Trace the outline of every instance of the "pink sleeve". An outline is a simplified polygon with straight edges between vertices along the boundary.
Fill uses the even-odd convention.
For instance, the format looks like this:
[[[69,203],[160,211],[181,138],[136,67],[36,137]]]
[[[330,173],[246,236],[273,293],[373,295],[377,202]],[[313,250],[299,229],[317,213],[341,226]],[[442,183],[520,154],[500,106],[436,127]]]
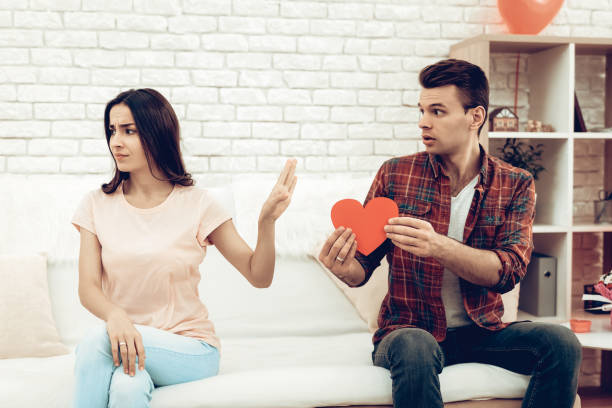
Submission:
[[[96,232],[94,225],[93,212],[93,191],[84,196],[76,210],[71,221],[71,222],[80,233],[82,227],[96,235]]]
[[[200,222],[197,234],[197,240],[202,247],[212,244],[208,238],[209,234],[212,232],[223,223],[231,218],[230,213],[224,208],[219,203],[208,191],[204,191],[200,203]]]

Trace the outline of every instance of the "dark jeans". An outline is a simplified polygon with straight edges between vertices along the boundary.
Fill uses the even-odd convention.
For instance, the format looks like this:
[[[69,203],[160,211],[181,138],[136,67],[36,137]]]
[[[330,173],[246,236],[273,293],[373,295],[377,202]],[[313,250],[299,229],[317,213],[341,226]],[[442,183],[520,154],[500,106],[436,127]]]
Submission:
[[[397,329],[387,335],[375,346],[372,356],[374,365],[390,369],[394,407],[401,408],[443,407],[438,376],[442,371],[443,367],[459,363],[474,362],[496,365],[515,372],[532,376],[522,403],[523,408],[547,407],[572,408],[575,399],[581,356],[581,346],[574,334],[568,329],[560,325],[529,322],[516,322],[502,330],[494,332],[473,325],[449,331],[445,340],[439,344],[428,331],[416,328]]]

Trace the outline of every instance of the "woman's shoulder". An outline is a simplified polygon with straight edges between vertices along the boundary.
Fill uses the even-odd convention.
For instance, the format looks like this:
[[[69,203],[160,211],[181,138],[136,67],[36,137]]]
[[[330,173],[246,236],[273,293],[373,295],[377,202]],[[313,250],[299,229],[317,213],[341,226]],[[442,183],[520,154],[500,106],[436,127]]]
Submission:
[[[106,202],[111,201],[117,198],[122,193],[119,186],[114,192],[110,193],[105,193],[100,185],[99,187],[91,189],[84,194],[83,200],[88,200],[97,203]]]
[[[183,186],[175,185],[177,196],[182,197],[183,201],[188,201],[192,203],[197,203],[202,208],[207,208],[212,204],[220,205],[227,208],[233,208],[233,203],[234,199],[231,187],[211,187],[189,186]]]
[[[207,194],[207,189],[194,185],[188,186],[184,186],[179,184],[175,184],[174,189],[174,194],[187,198],[191,199],[196,198],[201,198]]]

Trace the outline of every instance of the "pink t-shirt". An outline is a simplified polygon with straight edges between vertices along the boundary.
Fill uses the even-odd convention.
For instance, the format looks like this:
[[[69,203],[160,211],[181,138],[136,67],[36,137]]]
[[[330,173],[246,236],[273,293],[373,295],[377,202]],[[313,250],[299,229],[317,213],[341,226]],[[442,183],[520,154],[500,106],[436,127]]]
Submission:
[[[211,195],[207,190],[176,185],[165,201],[155,207],[147,209],[137,208],[128,203],[123,194],[122,185],[109,195],[96,188],[85,196],[71,221],[77,229],[83,228],[96,234],[101,246],[102,272],[102,290],[111,302],[125,310],[134,323],[153,327],[181,335],[201,339],[218,348],[221,344],[215,333],[213,324],[208,318],[208,310],[199,298],[198,285],[200,279],[199,266],[205,257],[208,234],[231,217]]]

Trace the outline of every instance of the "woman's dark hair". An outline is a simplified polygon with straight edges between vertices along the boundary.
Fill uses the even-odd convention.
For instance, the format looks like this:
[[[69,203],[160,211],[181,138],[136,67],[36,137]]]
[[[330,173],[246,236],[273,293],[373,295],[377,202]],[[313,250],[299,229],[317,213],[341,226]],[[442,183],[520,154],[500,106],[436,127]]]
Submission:
[[[149,167],[152,173],[151,166],[153,162],[164,174],[166,181],[185,186],[190,186],[194,184],[191,174],[186,172],[180,149],[180,134],[179,123],[173,108],[163,95],[152,89],[146,88],[136,90],[132,89],[121,93],[107,103],[104,113],[104,125],[107,144],[111,151],[110,140],[111,136],[110,123],[110,112],[113,107],[122,103],[128,106],[132,114]],[[102,185],[102,190],[107,194],[113,193],[122,181],[129,178],[129,172],[123,172],[119,170],[115,160],[115,172],[111,182]]]
[[[421,70],[419,77],[419,81],[422,87],[427,89],[440,87],[450,85],[455,85],[459,92],[459,96],[465,111],[478,106],[483,106],[485,113],[485,119],[478,130],[478,135],[486,122],[489,99],[489,85],[485,74],[480,67],[464,60],[452,59],[447,59],[428,66]]]

